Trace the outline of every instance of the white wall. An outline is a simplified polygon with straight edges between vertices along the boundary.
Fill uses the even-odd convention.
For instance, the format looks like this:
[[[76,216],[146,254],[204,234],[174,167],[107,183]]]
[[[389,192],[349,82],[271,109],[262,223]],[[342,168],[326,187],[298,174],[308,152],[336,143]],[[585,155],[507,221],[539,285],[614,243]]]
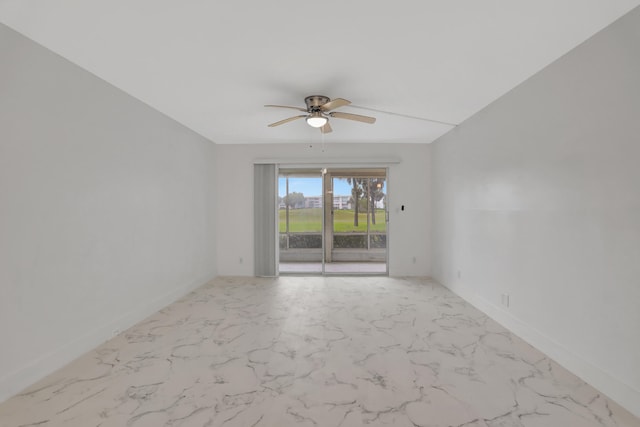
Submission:
[[[130,325],[215,276],[215,201],[214,144],[0,24],[0,222],[0,401],[110,337],[112,332]]]
[[[348,163],[363,159],[382,159],[397,158],[401,163],[390,166],[388,187],[390,207],[389,264],[390,274],[394,276],[429,276],[431,271],[429,247],[430,229],[430,201],[429,166],[430,146],[425,144],[353,144],[327,143],[324,153],[320,144],[300,143],[296,144],[242,145],[217,145],[218,216],[218,271],[220,275],[253,275],[253,160],[262,158],[279,159],[308,159],[319,162],[338,160]],[[405,205],[405,211],[400,211],[400,205]]]
[[[640,166],[640,8],[635,10],[435,142],[432,153],[433,171],[433,277],[453,289],[640,417]],[[510,293],[510,307],[501,306],[501,293]]]

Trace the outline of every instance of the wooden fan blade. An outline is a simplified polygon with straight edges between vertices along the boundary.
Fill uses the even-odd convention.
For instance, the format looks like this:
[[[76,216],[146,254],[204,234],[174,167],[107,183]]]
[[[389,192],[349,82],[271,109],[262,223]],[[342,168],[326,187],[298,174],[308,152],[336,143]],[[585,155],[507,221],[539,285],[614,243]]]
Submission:
[[[340,98],[336,98],[320,106],[321,111],[325,111],[324,112],[328,111],[344,106],[351,104],[351,102],[345,99]]]
[[[265,107],[269,107],[284,108],[293,109],[304,112],[307,112],[307,109],[299,107],[288,106],[276,105],[264,105]]]
[[[320,128],[321,132],[322,133],[324,134],[332,132],[332,129],[328,121],[327,122],[324,126]]]
[[[300,116],[296,116],[285,119],[268,125],[268,127],[273,127],[281,125],[298,119],[308,117],[305,115],[298,115]]]
[[[333,112],[329,114],[332,117],[345,119],[358,121],[371,124],[375,123],[376,119],[376,118],[372,117],[354,114],[341,112]]]

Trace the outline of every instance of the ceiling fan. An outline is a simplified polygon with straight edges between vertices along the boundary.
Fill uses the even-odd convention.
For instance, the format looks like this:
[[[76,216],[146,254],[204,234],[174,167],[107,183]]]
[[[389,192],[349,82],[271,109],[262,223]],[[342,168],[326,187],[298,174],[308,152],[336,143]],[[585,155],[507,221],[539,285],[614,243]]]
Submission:
[[[304,118],[309,125],[315,128],[319,128],[322,133],[328,133],[333,131],[329,123],[329,118],[337,118],[357,121],[372,124],[377,120],[373,117],[365,116],[356,114],[331,111],[352,103],[348,100],[340,98],[331,99],[325,96],[319,95],[312,95],[305,98],[306,108],[277,105],[264,105],[268,107],[287,108],[305,112],[306,114],[288,118],[268,125],[268,127],[274,127],[299,119]]]

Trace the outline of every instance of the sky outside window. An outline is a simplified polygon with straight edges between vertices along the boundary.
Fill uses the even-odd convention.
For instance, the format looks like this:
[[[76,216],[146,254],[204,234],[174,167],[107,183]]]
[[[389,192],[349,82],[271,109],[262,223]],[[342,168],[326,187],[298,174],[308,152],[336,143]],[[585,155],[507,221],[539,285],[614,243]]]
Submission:
[[[307,197],[312,196],[322,196],[322,177],[289,177],[289,193],[297,192],[302,194]],[[334,195],[339,196],[341,195],[350,196],[352,187],[346,179],[334,179]],[[278,193],[280,197],[284,197],[286,194],[286,178],[282,176],[278,178]]]

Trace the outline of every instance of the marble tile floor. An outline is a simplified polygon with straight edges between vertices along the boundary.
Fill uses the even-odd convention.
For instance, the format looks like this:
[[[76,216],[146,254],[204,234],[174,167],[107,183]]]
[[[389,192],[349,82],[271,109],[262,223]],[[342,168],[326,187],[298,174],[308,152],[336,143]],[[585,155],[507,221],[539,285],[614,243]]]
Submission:
[[[380,426],[551,427],[640,426],[640,420],[503,328],[445,288],[426,279],[377,277],[283,277],[277,279],[219,278],[169,306],[0,405],[0,426],[122,426],[329,427]]]

